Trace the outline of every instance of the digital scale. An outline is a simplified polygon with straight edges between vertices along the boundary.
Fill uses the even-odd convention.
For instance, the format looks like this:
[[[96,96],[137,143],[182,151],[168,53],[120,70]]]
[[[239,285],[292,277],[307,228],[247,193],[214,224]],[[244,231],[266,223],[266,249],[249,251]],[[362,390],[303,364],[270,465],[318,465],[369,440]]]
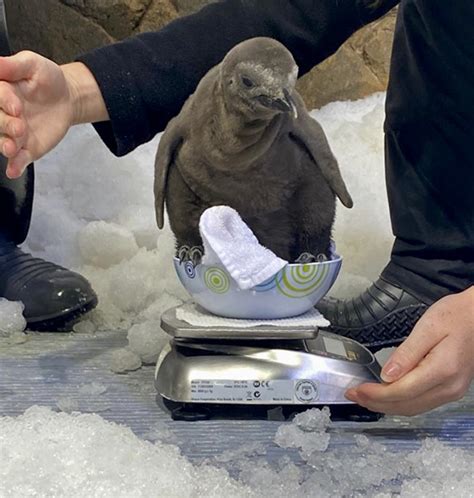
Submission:
[[[251,407],[271,409],[276,407],[289,408],[299,411],[316,406],[331,406],[331,412],[339,417],[360,420],[373,420],[381,417],[356,405],[344,397],[345,390],[369,382],[380,382],[381,367],[371,352],[355,341],[309,326],[288,327],[265,325],[245,328],[224,326],[212,327],[197,327],[177,318],[176,307],[162,314],[161,326],[171,337],[169,344],[163,349],[158,359],[155,374],[155,386],[165,403],[171,410],[173,418],[191,420],[210,418],[213,412],[225,409],[228,413],[249,412]]]

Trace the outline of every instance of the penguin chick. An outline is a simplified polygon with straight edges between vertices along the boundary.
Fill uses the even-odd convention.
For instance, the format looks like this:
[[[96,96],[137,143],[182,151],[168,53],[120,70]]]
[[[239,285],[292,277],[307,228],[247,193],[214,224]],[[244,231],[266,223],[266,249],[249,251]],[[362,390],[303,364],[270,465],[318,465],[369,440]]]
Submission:
[[[185,103],[179,115],[170,121],[159,144],[155,164],[155,204],[158,227],[163,228],[165,201],[171,228],[176,238],[178,253],[181,259],[190,259],[197,265],[202,254],[202,242],[199,231],[200,216],[209,206],[228,205],[237,211],[263,245],[285,260],[295,261],[303,254],[329,256],[330,237],[335,215],[335,196],[347,207],[352,207],[352,202],[321,126],[310,117],[301,98],[295,89],[298,68],[291,54],[281,43],[269,38],[255,38],[243,42],[231,49],[220,64],[211,69],[201,80],[195,92]]]

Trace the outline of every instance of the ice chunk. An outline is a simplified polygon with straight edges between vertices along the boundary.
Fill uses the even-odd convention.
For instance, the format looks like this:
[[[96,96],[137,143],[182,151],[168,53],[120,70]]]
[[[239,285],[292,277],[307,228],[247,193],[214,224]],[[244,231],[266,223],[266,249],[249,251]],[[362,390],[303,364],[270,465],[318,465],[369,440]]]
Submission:
[[[151,320],[156,321],[160,321],[162,315],[165,311],[169,309],[183,304],[183,300],[167,292],[163,292],[160,297],[147,308],[139,315],[139,318],[146,321]]]
[[[61,397],[63,398],[59,398],[56,404],[57,406],[61,411],[69,413],[74,412],[79,410],[79,405],[78,401],[72,398],[68,397]]]
[[[266,455],[266,450],[263,444],[256,442],[252,442],[245,445],[239,447],[235,449],[225,451],[221,454],[215,457],[216,460],[220,462],[228,462],[235,461],[239,459],[246,458],[257,455]]]
[[[161,442],[174,444],[178,443],[178,438],[176,434],[169,429],[165,422],[159,420],[155,422],[143,436],[144,439],[148,441],[155,442],[159,441]]]
[[[18,345],[23,344],[27,342],[28,338],[27,334],[23,332],[18,331],[13,333],[8,337],[8,344],[13,345]]]
[[[331,424],[330,411],[328,407],[324,407],[321,409],[313,408],[297,414],[294,418],[293,422],[298,426],[301,430],[309,432],[320,431],[318,432],[325,431],[327,427]]]
[[[103,384],[95,382],[91,382],[93,383],[83,385],[79,388],[78,393],[82,395],[93,396],[95,396],[103,394],[107,391],[107,387]]]
[[[156,222],[154,210],[149,207],[138,204],[134,204],[125,207],[118,217],[118,223],[131,231],[134,235],[137,243],[139,247],[144,247],[150,250],[156,249],[159,234]]]
[[[26,327],[26,321],[23,315],[24,305],[20,302],[14,302],[0,297],[0,336],[9,336],[15,333],[22,332]]]
[[[132,321],[136,318],[142,322],[141,314],[153,305],[156,307],[155,318],[166,305],[168,299],[170,307],[180,302],[177,298],[170,298],[171,295],[178,296],[185,294],[177,278],[172,262],[172,255],[161,254],[159,250],[149,251],[141,248],[138,253],[131,259],[108,269],[99,270],[95,267],[90,266],[82,268],[82,272],[91,282],[99,297],[99,311],[103,313],[102,317],[106,320],[104,327],[108,322],[112,329],[117,325],[113,318],[119,316],[121,321],[125,319]],[[163,300],[163,304],[159,303]]]
[[[111,364],[111,370],[115,373],[124,373],[136,370],[143,366],[139,356],[127,348],[123,348],[115,351],[112,353]]]
[[[83,228],[79,234],[79,246],[84,262],[102,268],[108,268],[119,263],[124,260],[128,260],[134,256],[138,251],[138,246],[135,240],[134,234],[122,226],[112,223],[107,223],[103,221],[92,222]]]
[[[277,431],[275,438],[275,443],[283,448],[296,448],[300,449],[300,454],[303,459],[306,460],[316,451],[322,452],[327,450],[330,439],[330,435],[324,432],[325,431],[309,433],[300,429],[298,426],[292,424],[290,425],[282,425]]]
[[[292,423],[280,426],[278,429],[274,440],[276,444],[283,448],[299,448],[301,457],[306,460],[316,451],[323,452],[329,447],[330,435],[325,431],[330,424],[330,411],[326,406],[322,410],[315,408],[306,411],[296,415]]]
[[[156,321],[149,321],[141,324],[137,324],[132,327],[128,333],[129,349],[140,357],[141,361],[145,364],[152,364],[156,363],[157,358],[163,347],[169,340],[169,336],[162,331],[160,327],[160,322]]]
[[[96,330],[96,326],[93,321],[89,320],[82,320],[74,325],[73,327],[73,331],[77,333],[86,334],[93,334]]]

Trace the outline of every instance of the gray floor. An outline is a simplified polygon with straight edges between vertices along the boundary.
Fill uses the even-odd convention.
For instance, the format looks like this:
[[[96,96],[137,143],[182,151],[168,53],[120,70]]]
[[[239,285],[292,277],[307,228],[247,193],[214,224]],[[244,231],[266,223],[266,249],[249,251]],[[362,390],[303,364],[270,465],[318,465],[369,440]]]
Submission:
[[[146,367],[127,375],[116,375],[108,370],[110,352],[116,348],[126,346],[126,332],[103,332],[96,335],[76,334],[30,334],[24,344],[11,344],[8,339],[0,338],[0,416],[16,416],[34,404],[55,407],[57,403],[74,403],[81,412],[97,412],[105,419],[129,426],[140,437],[152,439],[154,431],[168,428],[172,442],[179,444],[184,454],[193,460],[215,455],[248,442],[260,442],[266,446],[268,459],[279,457],[286,451],[277,447],[272,443],[275,432],[281,422],[256,420],[215,420],[200,422],[174,422],[158,404],[153,384],[154,368]],[[332,444],[341,445],[351,444],[353,434],[358,432],[367,434],[394,449],[417,449],[422,438],[429,436],[436,437],[451,445],[466,448],[474,452],[474,391],[472,390],[463,400],[426,415],[410,419],[404,418],[386,418],[378,422],[366,424],[347,422],[337,422],[331,430],[337,432],[338,437],[334,438]],[[79,387],[93,382],[100,383],[107,387],[107,391],[99,395],[80,395]]]

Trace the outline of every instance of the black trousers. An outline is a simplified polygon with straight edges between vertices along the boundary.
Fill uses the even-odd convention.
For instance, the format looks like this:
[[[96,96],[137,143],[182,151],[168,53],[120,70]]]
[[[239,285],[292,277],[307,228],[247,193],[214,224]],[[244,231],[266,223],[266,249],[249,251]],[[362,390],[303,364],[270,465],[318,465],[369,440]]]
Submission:
[[[12,241],[20,245],[25,239],[27,235],[30,223],[32,211],[34,184],[34,170],[32,164],[24,173],[21,178],[15,180],[11,180],[6,177],[6,169],[7,161],[5,157],[0,154],[0,243],[3,240]],[[4,9],[3,0],[0,0],[0,56],[6,56],[11,54],[8,37],[7,26]]]
[[[393,232],[396,238],[390,262],[382,274],[389,280],[402,286],[422,298],[435,300],[447,294],[460,291],[474,284],[474,3],[460,0],[410,0],[401,3],[399,11],[393,49],[390,83],[387,97],[386,134],[386,177]]]

